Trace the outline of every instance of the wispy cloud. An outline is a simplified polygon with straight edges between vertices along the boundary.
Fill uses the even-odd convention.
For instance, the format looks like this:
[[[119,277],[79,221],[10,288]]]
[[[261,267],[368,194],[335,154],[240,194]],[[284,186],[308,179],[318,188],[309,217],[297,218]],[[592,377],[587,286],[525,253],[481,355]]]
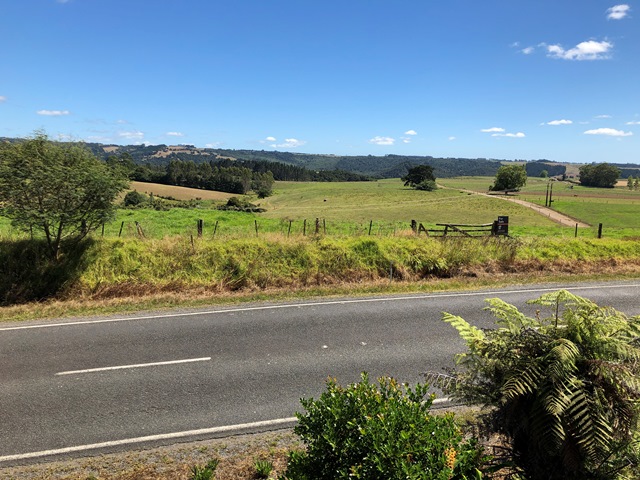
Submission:
[[[144,133],[136,130],[137,131],[122,131],[118,133],[118,137],[123,138],[129,140],[140,140],[144,138]]]
[[[457,139],[456,138],[455,136],[449,136],[448,139],[449,141],[453,141]]]
[[[535,51],[535,47],[531,46],[524,48],[520,50],[523,54],[527,55],[531,54]]]
[[[500,127],[490,127],[492,128],[481,129],[481,132],[488,133],[499,132],[497,133],[504,132],[505,132],[505,129]]]
[[[612,128],[599,128],[585,131],[584,134],[591,135],[600,135],[618,137],[622,137],[631,136],[634,134],[631,132],[625,132],[621,130],[617,130]]]
[[[269,137],[266,137],[265,141],[271,142],[275,142],[276,140],[276,138],[272,136],[267,136]]]
[[[612,116],[607,114],[602,114],[604,115],[598,115],[594,117],[597,119],[608,119],[612,118]]]
[[[214,142],[210,143],[206,143],[205,145],[205,148],[215,148],[219,147],[222,143],[220,142]]]
[[[306,141],[300,140],[293,138],[285,138],[285,140],[283,143],[275,144],[270,145],[275,148],[296,148],[302,146],[306,144]]]
[[[412,130],[409,130],[404,133],[405,135],[409,135],[413,136],[417,135],[417,132],[416,131],[411,129]]]
[[[578,61],[591,60],[601,60],[610,58],[610,53],[613,47],[612,43],[608,41],[602,41],[600,42],[593,40],[582,42],[572,48],[567,50],[558,44],[554,45],[546,45],[547,51],[549,57],[567,60],[574,60]]]
[[[66,110],[40,110],[36,112],[38,115],[47,116],[61,116],[70,115],[70,111]]]
[[[7,99],[8,98],[4,96],[0,96],[0,103],[5,102]]]
[[[390,137],[387,137],[377,136],[370,139],[369,142],[370,143],[377,145],[385,146],[394,145],[395,141],[395,139]]]
[[[640,121],[629,121],[631,122],[626,122],[626,125],[640,125]]]
[[[492,137],[499,137],[518,138],[524,138],[526,135],[522,132],[518,132],[516,133],[496,133],[492,134]]]
[[[171,131],[165,133],[166,136],[177,137],[184,137],[184,133],[175,131]]]
[[[625,18],[628,14],[631,9],[629,5],[625,4],[617,5],[607,9],[607,19],[614,20],[619,20]]]
[[[561,120],[553,120],[549,122],[547,122],[547,125],[555,125],[553,126],[562,125],[569,125],[573,123],[571,120],[563,119],[559,119]]]

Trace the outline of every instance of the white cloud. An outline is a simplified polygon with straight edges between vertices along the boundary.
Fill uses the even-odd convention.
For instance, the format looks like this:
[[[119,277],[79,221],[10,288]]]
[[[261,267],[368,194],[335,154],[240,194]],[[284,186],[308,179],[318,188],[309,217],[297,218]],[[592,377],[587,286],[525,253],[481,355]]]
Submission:
[[[286,138],[284,142],[285,143],[275,144],[270,145],[275,148],[295,148],[306,144],[306,141],[300,140],[293,138]]]
[[[181,132],[172,131],[164,133],[167,136],[178,137],[182,137],[185,135]]]
[[[640,121],[629,121],[631,122],[627,122],[626,125],[640,125]]]
[[[71,113],[67,110],[40,110],[36,112],[38,115],[49,116],[63,116],[68,115]]]
[[[402,142],[406,144],[411,143],[411,138],[409,137],[402,137]]]
[[[276,140],[276,138],[272,136],[267,136],[265,140],[271,142],[275,142]]]
[[[599,42],[592,40],[579,43],[576,47],[566,50],[559,45],[546,45],[547,51],[549,57],[570,60],[575,60],[579,61],[588,60],[598,60],[610,58],[610,52],[613,47],[613,43],[606,41]]]
[[[618,130],[610,128],[599,128],[585,131],[584,134],[591,135],[603,135],[607,136],[622,137],[631,136],[634,134],[631,132],[625,132],[621,130]]]
[[[613,117],[610,115],[605,114],[603,115],[599,115],[595,116],[595,118],[600,119],[609,119]]]
[[[535,51],[535,47],[530,46],[523,49],[521,51],[523,54],[528,55],[534,52]]]
[[[127,124],[130,123],[126,120],[122,119],[118,119],[116,122],[116,124]]]
[[[390,137],[385,137],[377,136],[369,140],[369,144],[370,143],[383,146],[387,146],[392,145],[395,143],[395,139]]]
[[[504,128],[496,127],[490,127],[492,128],[482,129],[481,128],[481,132],[487,133],[500,132],[505,132],[505,130]]]
[[[555,120],[548,122],[547,121],[547,125],[569,125],[573,123],[571,120],[562,119],[560,120]]]
[[[123,131],[118,133],[118,137],[126,139],[129,140],[140,140],[144,137],[144,133],[139,131]]]
[[[0,103],[5,102],[7,99],[8,98],[4,96],[0,96]]]
[[[205,148],[216,148],[220,146],[221,144],[221,142],[215,142],[211,143],[207,143],[205,144]]]
[[[456,137],[454,136],[449,136],[448,139],[450,141],[456,140]]]
[[[405,135],[413,135],[411,136],[417,135],[417,132],[414,130],[409,130],[405,132]]]
[[[630,6],[625,4],[617,5],[612,7],[607,10],[607,19],[619,20],[625,18],[630,10]]]
[[[519,138],[523,138],[527,135],[521,132],[517,132],[519,133],[495,133],[491,135],[494,137],[500,137]]]

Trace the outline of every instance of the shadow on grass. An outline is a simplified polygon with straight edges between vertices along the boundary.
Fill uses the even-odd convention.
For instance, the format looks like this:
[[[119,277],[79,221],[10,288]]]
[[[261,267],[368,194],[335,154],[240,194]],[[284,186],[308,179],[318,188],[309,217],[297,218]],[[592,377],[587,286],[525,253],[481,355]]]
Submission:
[[[93,243],[92,239],[86,239],[71,250],[62,255],[60,259],[54,260],[49,257],[46,242],[38,240],[0,241],[0,306],[6,306],[50,299],[64,295],[66,289],[76,281],[89,263],[87,252]]]

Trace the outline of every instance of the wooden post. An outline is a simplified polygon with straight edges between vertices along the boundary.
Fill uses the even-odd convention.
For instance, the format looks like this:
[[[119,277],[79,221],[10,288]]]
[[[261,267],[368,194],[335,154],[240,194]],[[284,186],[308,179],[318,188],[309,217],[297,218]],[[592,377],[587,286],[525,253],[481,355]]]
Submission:
[[[373,221],[371,219],[370,222],[368,234],[370,236],[371,234]]]
[[[292,224],[292,220],[289,220],[289,224],[288,229],[287,237],[291,236],[290,235]]]
[[[125,223],[126,222],[122,221],[118,236],[120,239],[122,232],[123,228]]]
[[[217,219],[214,227],[213,237],[215,237],[217,230],[218,226],[218,222],[219,222]]]
[[[198,219],[197,222],[197,234],[198,238],[202,237],[203,233],[203,221],[202,219]]]
[[[104,230],[105,226],[103,222],[101,232],[101,236],[104,237]]]
[[[602,238],[602,234],[603,224],[601,223],[599,223],[598,232],[598,237],[597,237],[598,239]]]
[[[192,249],[195,254],[195,246],[193,234],[190,235]]]
[[[416,220],[411,220],[411,229],[412,229],[414,233],[418,233],[418,226]]]
[[[315,233],[317,236],[320,232],[320,223],[319,218],[316,218],[315,221]]]
[[[305,218],[303,225],[303,236],[306,236],[306,228],[307,222]]]
[[[578,236],[578,223],[576,223],[575,228],[575,238],[579,237]]]
[[[323,232],[326,236],[326,221],[327,220],[323,219]]]
[[[254,220],[255,226],[256,237],[257,235],[258,237],[258,224],[257,220]]]

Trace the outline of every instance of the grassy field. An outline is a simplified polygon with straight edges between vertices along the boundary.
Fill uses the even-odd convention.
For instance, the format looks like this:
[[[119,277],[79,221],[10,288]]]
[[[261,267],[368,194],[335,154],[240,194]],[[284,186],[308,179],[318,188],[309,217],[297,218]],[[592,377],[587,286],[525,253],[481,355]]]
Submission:
[[[627,188],[625,182],[614,188],[600,188],[586,187],[566,182],[553,182],[553,199],[552,208],[557,211],[590,224],[595,228],[601,223],[608,234],[619,237],[630,236],[640,236],[640,191],[632,191]],[[517,198],[541,205],[545,205],[545,200],[548,180],[540,178],[529,178],[525,187],[517,194]],[[492,179],[488,177],[460,177],[456,178],[438,180],[443,185],[450,188],[465,189],[486,193]]]

